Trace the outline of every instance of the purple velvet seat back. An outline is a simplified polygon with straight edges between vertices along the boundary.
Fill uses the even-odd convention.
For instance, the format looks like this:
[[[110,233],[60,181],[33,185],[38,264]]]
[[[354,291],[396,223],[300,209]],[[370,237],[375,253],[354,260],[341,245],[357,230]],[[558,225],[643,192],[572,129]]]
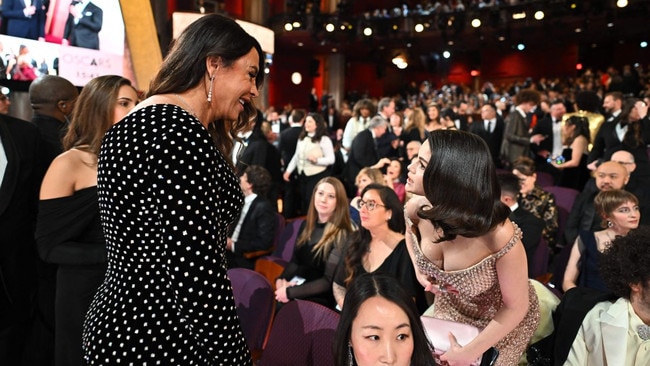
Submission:
[[[278,240],[278,242],[272,256],[280,258],[286,262],[290,262],[292,257],[296,242],[298,234],[299,229],[304,219],[296,219],[288,223],[287,223]]]
[[[259,366],[297,365],[314,366],[334,366],[333,349],[334,334],[338,323],[339,315],[334,311],[316,303],[300,300],[293,300],[283,306],[277,314],[272,326],[267,344],[260,360]]]
[[[234,298],[243,332],[246,338],[248,347],[251,351],[256,350],[262,350],[268,329],[273,316],[275,301],[275,295],[270,284],[265,277],[254,271],[243,268],[233,268],[228,270],[228,275],[232,284]]]

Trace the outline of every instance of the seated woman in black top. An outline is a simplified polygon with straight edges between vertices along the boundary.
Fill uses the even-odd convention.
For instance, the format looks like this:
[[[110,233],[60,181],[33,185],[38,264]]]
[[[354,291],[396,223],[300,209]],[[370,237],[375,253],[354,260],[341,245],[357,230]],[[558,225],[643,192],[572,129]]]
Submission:
[[[343,185],[337,178],[327,177],[320,180],[315,186],[305,222],[302,224],[292,259],[276,282],[276,300],[283,303],[296,298],[316,302],[331,308],[335,305],[331,289],[333,277],[339,264],[343,247],[349,235],[354,230],[350,219],[346,193]]]
[[[333,291],[338,307],[343,309],[343,302],[346,292],[346,288],[354,278],[363,273],[384,273],[397,278],[410,296],[422,300],[424,294],[415,276],[415,272],[406,247],[404,235],[405,225],[403,207],[396,194],[391,188],[376,184],[369,184],[363,191],[358,205],[360,210],[361,226],[358,232],[354,233],[348,244],[343,265],[339,267],[334,280]]]

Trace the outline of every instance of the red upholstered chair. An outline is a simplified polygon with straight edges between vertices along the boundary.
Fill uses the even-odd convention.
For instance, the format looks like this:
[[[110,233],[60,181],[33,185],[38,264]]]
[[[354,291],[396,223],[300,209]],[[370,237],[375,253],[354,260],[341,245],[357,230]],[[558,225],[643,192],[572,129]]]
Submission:
[[[302,300],[292,300],[281,308],[277,314],[272,326],[265,349],[259,362],[259,366],[297,365],[306,366],[333,366],[334,362],[332,349],[335,331],[338,324],[339,315],[334,311],[319,304]]]
[[[254,360],[258,360],[263,348],[267,335],[270,330],[271,323],[275,309],[275,295],[270,283],[260,274],[254,271],[243,268],[233,268],[228,270],[228,275],[231,281],[235,303],[243,332]]]

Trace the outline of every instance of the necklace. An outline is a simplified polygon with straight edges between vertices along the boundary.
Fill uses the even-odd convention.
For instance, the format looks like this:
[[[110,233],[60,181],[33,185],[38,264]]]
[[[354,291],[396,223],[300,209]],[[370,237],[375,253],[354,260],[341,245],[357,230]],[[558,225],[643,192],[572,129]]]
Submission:
[[[175,93],[174,95],[183,105],[182,107],[188,111],[191,115],[198,119],[197,115],[194,112],[190,107],[188,102],[181,96],[179,94]]]

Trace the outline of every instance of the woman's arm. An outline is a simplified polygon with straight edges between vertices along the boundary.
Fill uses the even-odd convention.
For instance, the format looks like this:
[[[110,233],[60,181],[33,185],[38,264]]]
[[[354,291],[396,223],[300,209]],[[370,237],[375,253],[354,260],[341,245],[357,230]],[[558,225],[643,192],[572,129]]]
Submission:
[[[575,241],[571,250],[570,256],[568,261],[566,267],[562,284],[563,291],[568,291],[569,289],[577,286],[577,280],[579,276],[580,272],[579,264],[581,257],[581,252],[580,248],[584,245],[581,240],[580,236],[578,236]]]
[[[524,319],[529,307],[529,284],[527,274],[526,254],[522,243],[519,239],[516,244],[504,255],[496,261],[496,267],[499,286],[502,296],[502,305],[493,318],[477,337],[464,347],[456,346],[440,357],[443,361],[450,361],[450,365],[465,364],[480,357],[487,350],[513,330]],[[504,231],[512,233],[512,226]]]
[[[417,240],[414,236],[412,226],[417,226],[419,219],[417,216],[417,211],[425,199],[421,196],[414,195],[406,204],[404,209],[406,226],[405,237],[407,250],[413,266],[417,280],[428,292],[432,285],[432,284],[426,275],[419,271],[416,261],[413,245],[418,245]]]
[[[563,169],[577,167],[580,165],[582,159],[587,146],[587,139],[583,136],[576,137],[571,145],[572,151],[571,159],[561,164],[557,164],[554,160],[552,163],[553,166],[559,169]]]
[[[314,164],[321,166],[328,166],[334,164],[335,160],[334,150],[333,145],[331,139],[327,136],[322,136],[320,140],[319,145],[321,149],[323,156],[316,158]]]
[[[327,258],[323,274],[320,278],[310,281],[298,286],[288,287],[286,291],[286,295],[288,299],[299,299],[321,294],[331,290],[332,288],[333,279],[340,261],[341,255],[341,251],[335,246],[331,251]]]

